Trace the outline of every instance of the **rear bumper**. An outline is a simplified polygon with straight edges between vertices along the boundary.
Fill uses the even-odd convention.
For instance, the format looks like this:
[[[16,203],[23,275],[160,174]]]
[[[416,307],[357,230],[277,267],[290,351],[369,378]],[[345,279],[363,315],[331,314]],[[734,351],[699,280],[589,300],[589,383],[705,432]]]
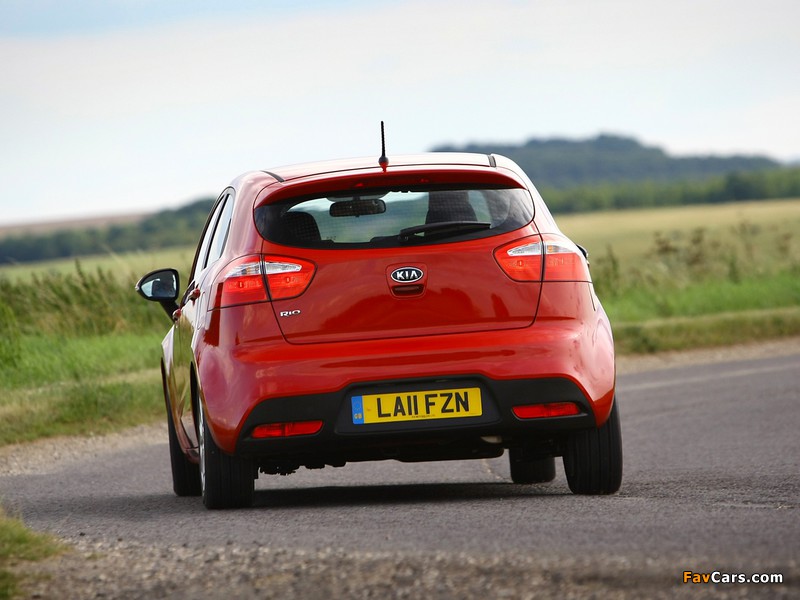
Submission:
[[[386,340],[304,345],[287,344],[276,327],[248,317],[249,306],[222,311],[221,320],[234,320],[238,323],[222,323],[219,332],[231,332],[200,346],[196,359],[201,395],[208,408],[209,424],[218,447],[229,453],[267,456],[301,452],[317,446],[321,452],[359,448],[369,444],[388,446],[437,439],[448,440],[503,435],[513,437],[529,433],[598,426],[608,418],[614,393],[615,375],[613,340],[606,316],[600,307],[589,320],[538,320],[533,326],[520,329]],[[342,421],[353,388],[455,380],[474,379],[486,389],[498,413],[495,421],[451,422],[395,431],[385,428],[350,431]],[[324,427],[315,437],[258,441],[249,438],[253,426],[272,422],[314,420],[323,419]],[[513,405],[546,402],[574,401],[586,411],[580,416],[519,422],[510,411]],[[243,327],[248,322],[259,326]]]
[[[235,454],[254,458],[268,473],[293,470],[302,465],[310,466],[339,465],[352,461],[390,459],[409,461],[454,458],[479,458],[499,455],[505,447],[518,446],[550,455],[558,452],[560,440],[564,432],[596,426],[592,406],[575,382],[561,378],[513,380],[492,380],[480,375],[460,376],[450,378],[398,380],[356,384],[334,393],[275,398],[260,403],[250,413],[241,429]],[[480,387],[484,410],[481,416],[410,422],[363,424],[353,424],[350,399],[366,390],[395,389],[428,389],[452,385]],[[284,438],[254,439],[251,435],[256,426],[268,423],[305,421],[321,420],[324,427],[316,434]],[[518,419],[511,410],[515,405],[570,401],[580,407],[580,414],[546,419]]]

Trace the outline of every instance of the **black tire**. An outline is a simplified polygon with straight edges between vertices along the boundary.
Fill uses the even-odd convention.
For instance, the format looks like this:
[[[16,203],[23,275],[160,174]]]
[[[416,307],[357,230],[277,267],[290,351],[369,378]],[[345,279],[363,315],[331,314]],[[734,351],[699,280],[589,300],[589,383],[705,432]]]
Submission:
[[[572,433],[567,440],[563,460],[567,480],[570,490],[576,494],[612,494],[618,491],[621,485],[623,464],[621,430],[620,426],[618,404],[615,398],[609,418],[601,427]]]
[[[183,451],[178,439],[174,422],[172,417],[170,397],[162,364],[162,388],[166,407],[169,445],[173,490],[178,497],[197,496],[201,495],[201,486],[199,465],[190,461]]]
[[[173,487],[174,493],[178,496],[182,497],[193,496],[200,496],[202,491],[199,465],[190,461],[183,452],[178,440],[174,423],[169,406],[167,402],[167,415],[169,446]]]
[[[522,450],[517,448],[509,448],[509,463],[511,478],[514,483],[519,484],[530,484],[551,482],[555,477],[555,459],[552,457],[536,459],[525,459]]]
[[[251,506],[254,493],[254,470],[251,462],[240,458],[230,456],[221,451],[212,438],[204,413],[202,403],[197,402],[200,455],[200,475],[203,503],[209,509],[215,509],[238,508]]]

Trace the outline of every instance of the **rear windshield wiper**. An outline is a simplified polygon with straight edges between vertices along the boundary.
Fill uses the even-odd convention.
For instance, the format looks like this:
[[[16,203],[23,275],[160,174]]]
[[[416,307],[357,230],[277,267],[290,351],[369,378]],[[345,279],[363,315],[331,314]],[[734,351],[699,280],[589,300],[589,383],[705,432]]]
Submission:
[[[491,223],[486,222],[466,221],[448,221],[431,223],[405,228],[400,231],[399,236],[400,242],[408,242],[413,240],[417,240],[448,237],[448,236],[485,230],[491,228]]]

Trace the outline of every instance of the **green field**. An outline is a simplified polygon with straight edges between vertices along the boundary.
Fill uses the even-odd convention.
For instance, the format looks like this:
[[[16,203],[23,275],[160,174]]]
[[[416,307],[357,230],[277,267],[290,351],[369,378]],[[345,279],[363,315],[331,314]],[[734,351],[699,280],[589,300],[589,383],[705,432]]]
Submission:
[[[560,217],[558,222],[564,232],[589,250],[595,285],[611,319],[619,353],[641,353],[725,345],[800,334],[800,200],[787,200],[594,213]]]
[[[589,249],[591,257],[605,254],[610,246],[626,267],[641,267],[652,249],[655,236],[659,233],[677,241],[688,239],[697,229],[702,229],[708,238],[712,238],[730,249],[736,248],[743,255],[751,244],[757,244],[761,259],[767,259],[785,250],[784,244],[789,244],[789,255],[781,258],[794,259],[795,265],[800,257],[800,199],[731,203],[727,204],[687,206],[671,208],[643,209],[564,215],[556,218],[561,229],[576,242]]]
[[[112,273],[121,281],[136,280],[144,273],[164,267],[179,267],[184,272],[189,271],[195,251],[194,247],[183,248],[172,248],[155,252],[139,252],[83,257],[77,259],[83,269],[88,272],[93,272],[99,269]],[[12,281],[26,281],[35,275],[42,276],[50,274],[70,274],[75,271],[76,259],[63,259],[52,261],[11,265],[0,265],[0,276]]]

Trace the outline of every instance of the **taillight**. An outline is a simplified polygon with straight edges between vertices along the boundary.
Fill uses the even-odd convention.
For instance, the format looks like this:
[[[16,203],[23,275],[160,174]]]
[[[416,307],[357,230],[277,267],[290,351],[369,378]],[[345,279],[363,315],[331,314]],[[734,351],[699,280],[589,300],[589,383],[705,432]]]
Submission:
[[[494,255],[497,262],[508,276],[517,281],[540,281],[542,277],[542,244],[540,236],[527,238],[513,242],[495,250]]]
[[[545,245],[545,256],[544,281],[591,281],[586,257],[576,244],[564,237],[555,235],[542,235]]]
[[[259,439],[289,437],[303,435],[312,435],[317,433],[321,430],[323,423],[320,419],[311,421],[293,422],[283,422],[264,424],[255,427],[251,435],[254,439]]]
[[[215,308],[259,302],[268,300],[261,257],[254,255],[241,258],[232,262],[223,269],[217,279]]]
[[[301,259],[276,256],[264,256],[264,272],[267,278],[270,296],[274,300],[291,298],[301,295],[307,288],[315,272],[315,264]]]
[[[570,402],[559,402],[555,403],[524,405],[518,405],[511,408],[516,417],[520,419],[530,419],[559,417],[577,415],[581,412],[577,404]]]
[[[495,259],[507,275],[517,281],[591,281],[587,262],[583,253],[575,244],[565,237],[553,234],[544,234],[540,236],[525,238],[500,247],[494,251]]]

